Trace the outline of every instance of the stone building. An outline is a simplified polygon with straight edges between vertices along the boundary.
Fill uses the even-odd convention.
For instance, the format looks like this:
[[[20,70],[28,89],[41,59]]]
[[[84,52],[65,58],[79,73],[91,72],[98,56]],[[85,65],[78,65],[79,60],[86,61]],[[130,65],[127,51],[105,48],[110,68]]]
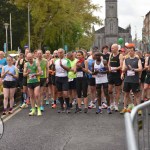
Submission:
[[[117,4],[117,0],[105,0],[106,9],[105,16],[106,14],[105,22],[105,26],[96,31],[95,30],[95,35],[94,46],[96,46],[100,49],[105,45],[111,46],[113,43],[117,43],[118,38],[123,38],[125,42],[131,42],[132,40],[131,31],[131,27],[130,25],[125,29],[118,26],[118,13]]]

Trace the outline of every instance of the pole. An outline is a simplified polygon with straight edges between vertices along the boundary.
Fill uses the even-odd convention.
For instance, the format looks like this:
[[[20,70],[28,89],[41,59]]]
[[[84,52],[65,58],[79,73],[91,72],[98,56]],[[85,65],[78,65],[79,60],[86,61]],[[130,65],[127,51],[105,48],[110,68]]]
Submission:
[[[12,23],[11,12],[10,14],[10,38],[11,50],[12,52]]]
[[[28,44],[30,50],[30,4],[28,2]]]
[[[8,53],[8,31],[7,33],[8,29],[7,27],[6,30],[6,53]]]

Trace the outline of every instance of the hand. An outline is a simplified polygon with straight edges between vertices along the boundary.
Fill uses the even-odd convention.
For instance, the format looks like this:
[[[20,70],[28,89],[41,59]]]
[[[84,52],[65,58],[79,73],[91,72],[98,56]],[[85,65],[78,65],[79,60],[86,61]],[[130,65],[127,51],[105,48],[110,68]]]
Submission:
[[[95,75],[99,73],[99,71],[96,71],[91,74],[94,75]]]
[[[62,62],[60,58],[60,66],[62,66]]]
[[[124,80],[124,74],[122,72],[121,77],[121,79]]]
[[[13,76],[13,74],[8,71],[8,73],[6,74]]]
[[[76,65],[78,68],[82,68],[81,63],[77,63]]]

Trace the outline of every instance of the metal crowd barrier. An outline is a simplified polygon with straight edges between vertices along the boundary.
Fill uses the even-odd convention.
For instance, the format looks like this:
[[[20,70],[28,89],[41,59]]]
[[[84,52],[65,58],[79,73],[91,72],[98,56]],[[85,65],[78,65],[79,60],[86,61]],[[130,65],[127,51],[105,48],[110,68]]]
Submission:
[[[143,103],[138,105],[139,106],[134,107],[131,113],[125,113],[125,127],[126,133],[127,149],[130,150],[150,150],[150,100],[148,101]],[[142,111],[142,115],[138,115],[138,111],[140,110]]]

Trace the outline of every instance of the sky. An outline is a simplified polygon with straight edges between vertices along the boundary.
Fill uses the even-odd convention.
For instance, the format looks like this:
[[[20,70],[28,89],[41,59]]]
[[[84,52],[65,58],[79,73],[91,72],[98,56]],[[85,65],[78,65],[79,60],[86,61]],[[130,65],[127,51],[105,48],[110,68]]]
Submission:
[[[138,39],[142,39],[142,35],[143,21],[145,16],[150,10],[150,0],[118,0],[118,14],[119,26],[125,28],[130,24],[131,26],[131,32],[133,40],[135,37],[135,33],[137,33],[137,37]],[[93,4],[98,4],[103,7],[102,8],[94,13],[94,15],[98,16],[102,19],[104,20],[105,18],[105,0],[91,0]],[[95,26],[94,26],[96,30],[100,28],[101,27],[97,25]]]

